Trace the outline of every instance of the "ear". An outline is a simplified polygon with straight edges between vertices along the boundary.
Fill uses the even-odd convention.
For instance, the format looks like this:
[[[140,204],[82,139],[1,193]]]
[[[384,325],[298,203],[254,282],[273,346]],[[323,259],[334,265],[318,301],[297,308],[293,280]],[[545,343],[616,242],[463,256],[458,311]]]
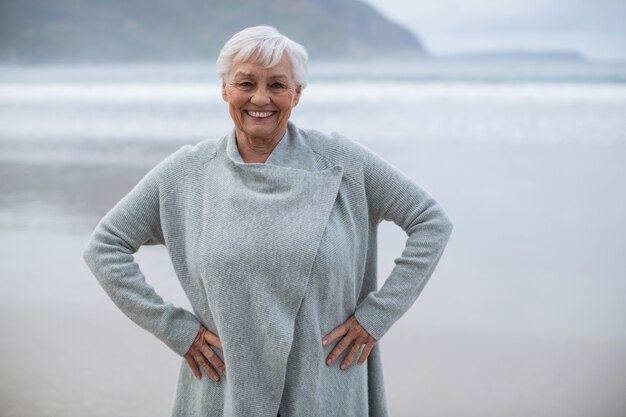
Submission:
[[[228,102],[228,94],[226,88],[226,82],[224,78],[222,78],[222,97],[225,102]]]
[[[292,107],[296,107],[299,102],[302,90],[302,86],[301,85],[297,85],[295,90],[295,94],[292,101]]]

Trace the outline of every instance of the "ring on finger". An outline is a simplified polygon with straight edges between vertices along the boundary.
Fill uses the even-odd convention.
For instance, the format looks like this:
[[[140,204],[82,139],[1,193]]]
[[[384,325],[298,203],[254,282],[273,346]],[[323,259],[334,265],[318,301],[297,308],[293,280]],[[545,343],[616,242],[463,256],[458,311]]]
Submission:
[[[354,343],[353,346],[353,350],[357,351],[358,352],[361,348],[362,344],[358,343]]]

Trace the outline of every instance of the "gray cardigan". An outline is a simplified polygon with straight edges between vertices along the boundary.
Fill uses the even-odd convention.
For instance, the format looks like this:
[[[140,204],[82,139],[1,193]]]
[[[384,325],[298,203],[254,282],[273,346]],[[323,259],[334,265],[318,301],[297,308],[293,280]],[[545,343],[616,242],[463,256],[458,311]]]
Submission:
[[[435,268],[453,227],[445,212],[427,192],[369,150],[340,135],[300,129],[290,122],[286,133],[264,164],[244,163],[238,153],[234,131],[222,138],[183,147],[153,168],[97,225],[84,252],[84,259],[110,297],[128,317],[152,333],[181,356],[188,350],[201,324],[221,338],[227,375],[217,383],[206,376],[197,381],[182,359],[172,416],[275,417],[279,410],[281,417],[332,416],[377,417],[388,416],[385,396],[380,352],[377,344],[365,365],[340,370],[337,364],[328,368],[324,362],[333,346],[322,347],[321,337],[353,314],[370,334],[380,340],[393,323],[413,304]],[[177,276],[193,308],[193,313],[166,302],[148,285],[132,254],[145,244],[165,244]],[[382,219],[396,222],[408,235],[405,248],[384,285],[378,290],[376,272],[377,226]]]

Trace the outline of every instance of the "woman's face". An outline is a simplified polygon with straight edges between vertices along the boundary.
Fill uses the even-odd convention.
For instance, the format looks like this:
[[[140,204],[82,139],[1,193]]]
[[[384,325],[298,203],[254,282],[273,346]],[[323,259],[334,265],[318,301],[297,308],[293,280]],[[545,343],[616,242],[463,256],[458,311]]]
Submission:
[[[250,139],[271,142],[281,140],[291,113],[291,109],[297,105],[301,91],[301,87],[296,85],[293,78],[291,64],[285,52],[277,65],[269,68],[264,68],[260,65],[248,62],[235,62],[232,66],[227,78],[223,79],[222,90],[223,99],[229,103],[229,111],[235,125],[238,137],[243,135]]]

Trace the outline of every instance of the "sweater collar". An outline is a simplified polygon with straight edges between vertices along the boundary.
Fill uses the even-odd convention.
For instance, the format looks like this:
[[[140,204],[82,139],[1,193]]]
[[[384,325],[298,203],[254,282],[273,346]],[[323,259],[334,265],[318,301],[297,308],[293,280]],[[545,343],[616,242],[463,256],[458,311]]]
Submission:
[[[308,145],[296,126],[290,120],[284,135],[272,151],[265,163],[245,163],[242,158],[237,147],[235,129],[233,129],[227,138],[226,151],[229,157],[235,164],[246,166],[270,165],[301,169],[311,171],[316,170],[315,158],[312,150]]]

